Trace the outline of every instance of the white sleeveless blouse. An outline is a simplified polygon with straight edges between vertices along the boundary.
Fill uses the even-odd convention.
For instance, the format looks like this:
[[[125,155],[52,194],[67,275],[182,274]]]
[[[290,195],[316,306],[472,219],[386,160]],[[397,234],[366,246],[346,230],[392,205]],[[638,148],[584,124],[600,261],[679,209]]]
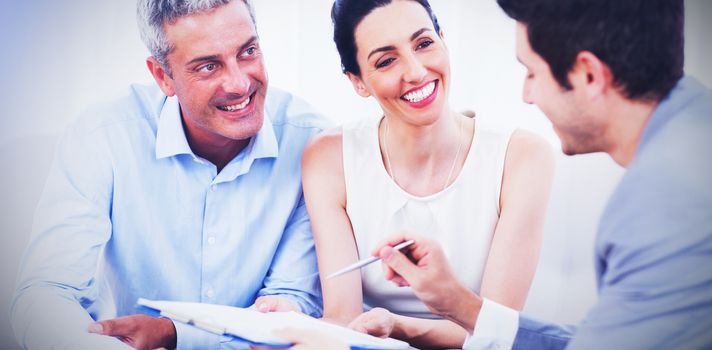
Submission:
[[[442,191],[426,197],[420,197],[409,194],[401,188],[391,179],[384,166],[379,148],[378,129],[380,118],[368,119],[343,127],[343,155],[347,210],[352,226],[360,258],[368,257],[377,242],[403,228],[437,240],[442,246],[456,276],[467,286],[476,292],[480,291],[481,282],[493,235],[500,213],[499,202],[505,156],[512,131],[504,132],[489,131],[476,127],[472,145],[459,175],[451,185]],[[435,318],[423,303],[419,301],[409,287],[398,287],[383,277],[380,262],[361,269],[364,300],[367,309],[374,307],[382,307],[401,315],[425,318]]]

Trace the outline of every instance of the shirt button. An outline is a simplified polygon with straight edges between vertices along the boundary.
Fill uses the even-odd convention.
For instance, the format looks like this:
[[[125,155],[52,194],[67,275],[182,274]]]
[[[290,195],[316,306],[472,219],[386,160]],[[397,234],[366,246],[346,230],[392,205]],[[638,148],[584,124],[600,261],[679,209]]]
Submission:
[[[213,192],[215,192],[217,190],[217,186],[218,185],[214,184],[210,186],[210,190]]]
[[[210,289],[207,289],[205,295],[209,298],[213,298],[214,294],[214,291],[211,287]]]
[[[214,245],[216,241],[216,238],[211,236],[212,237],[209,237],[207,241],[209,245]]]

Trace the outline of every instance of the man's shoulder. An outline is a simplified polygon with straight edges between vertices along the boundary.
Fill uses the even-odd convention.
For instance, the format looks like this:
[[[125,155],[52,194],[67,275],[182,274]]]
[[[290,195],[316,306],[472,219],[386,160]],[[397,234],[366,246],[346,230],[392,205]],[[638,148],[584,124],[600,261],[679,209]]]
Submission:
[[[693,95],[682,101],[680,106],[667,122],[663,124],[655,134],[642,148],[628,172],[660,172],[676,176],[685,176],[690,175],[694,176],[699,173],[712,171],[712,158],[703,155],[706,150],[712,149],[712,139],[708,136],[712,134],[712,93],[705,89],[700,89]]]
[[[288,126],[303,129],[316,129],[320,131],[327,129],[333,126],[333,122],[328,119],[314,107],[301,98],[293,94],[278,88],[270,87],[268,90],[265,106],[265,111],[274,126]]]
[[[157,86],[153,85],[131,84],[123,95],[111,100],[100,102],[91,106],[81,113],[74,121],[69,124],[69,128],[79,131],[90,133],[100,130],[119,127],[138,121],[146,121],[151,125],[155,125],[166,97]]]
[[[709,180],[712,176],[712,159],[705,153],[712,148],[712,104],[709,91],[705,89],[697,89],[692,93],[672,101],[678,104],[671,111],[669,118],[658,124],[657,130],[643,143],[612,196],[604,216],[604,225],[610,223],[632,225],[654,225],[644,233],[645,237],[654,238],[654,233],[666,234],[667,225],[677,225],[681,215],[696,216],[705,221],[712,204],[712,184]],[[688,218],[687,224],[694,222],[693,218]]]

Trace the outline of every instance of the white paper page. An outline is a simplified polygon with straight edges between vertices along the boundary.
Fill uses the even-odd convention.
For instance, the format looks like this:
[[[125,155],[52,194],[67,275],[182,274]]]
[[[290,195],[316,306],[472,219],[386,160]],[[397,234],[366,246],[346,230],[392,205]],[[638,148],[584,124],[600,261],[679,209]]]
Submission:
[[[410,346],[404,342],[389,338],[384,339],[375,337],[343,327],[335,325],[295,312],[283,312],[263,313],[250,309],[211,304],[182,302],[158,301],[139,299],[138,304],[162,311],[162,315],[184,323],[193,324],[197,327],[219,334],[228,334],[235,335],[253,342],[276,345],[289,343],[285,340],[273,335],[274,330],[285,328],[305,329],[316,330],[340,339],[349,345],[365,348],[394,349],[406,349]]]

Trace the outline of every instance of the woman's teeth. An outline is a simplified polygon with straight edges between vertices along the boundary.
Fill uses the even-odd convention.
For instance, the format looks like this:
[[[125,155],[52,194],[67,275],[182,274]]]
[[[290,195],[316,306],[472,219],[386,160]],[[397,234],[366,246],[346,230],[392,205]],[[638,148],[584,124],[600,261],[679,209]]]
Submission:
[[[433,92],[435,88],[435,80],[422,88],[418,90],[410,92],[402,96],[402,98],[410,102],[419,102],[430,96]]]

